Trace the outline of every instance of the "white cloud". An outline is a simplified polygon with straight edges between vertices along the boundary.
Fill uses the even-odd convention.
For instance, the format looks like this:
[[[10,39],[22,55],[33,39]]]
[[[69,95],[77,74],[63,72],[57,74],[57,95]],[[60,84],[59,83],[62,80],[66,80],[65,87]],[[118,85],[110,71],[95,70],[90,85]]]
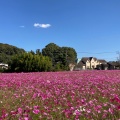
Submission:
[[[39,28],[48,28],[52,26],[49,24],[44,24],[34,23],[34,27]]]
[[[24,28],[26,26],[21,25],[23,26],[19,26],[19,27]]]

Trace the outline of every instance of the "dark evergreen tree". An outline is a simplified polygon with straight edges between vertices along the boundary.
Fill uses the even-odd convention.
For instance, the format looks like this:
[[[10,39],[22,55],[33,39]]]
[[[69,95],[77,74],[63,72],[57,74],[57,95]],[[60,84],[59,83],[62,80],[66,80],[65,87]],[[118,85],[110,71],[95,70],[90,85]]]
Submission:
[[[7,63],[11,62],[11,60],[12,56],[16,54],[20,54],[26,51],[23,49],[18,48],[14,46],[7,44],[0,43],[0,63]]]
[[[77,59],[77,54],[75,50],[75,49],[68,47],[60,47],[57,45],[53,43],[48,44],[47,47],[46,45],[44,49],[42,49],[42,53],[44,56],[48,56],[50,57],[52,61],[53,67],[56,71],[56,69],[59,70],[57,69],[64,70],[68,70],[69,67],[68,67],[70,63],[75,63],[76,57]]]
[[[40,49],[37,49],[36,52],[37,55],[41,55]]]

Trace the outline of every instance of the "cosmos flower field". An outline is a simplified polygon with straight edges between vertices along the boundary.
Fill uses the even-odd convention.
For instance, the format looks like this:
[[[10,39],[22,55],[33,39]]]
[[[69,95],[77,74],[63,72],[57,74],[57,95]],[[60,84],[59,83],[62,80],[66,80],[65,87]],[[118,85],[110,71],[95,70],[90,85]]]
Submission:
[[[116,70],[114,71],[84,71],[62,72],[49,72],[27,73],[4,73],[0,74],[0,120],[119,120],[120,118],[120,71]]]

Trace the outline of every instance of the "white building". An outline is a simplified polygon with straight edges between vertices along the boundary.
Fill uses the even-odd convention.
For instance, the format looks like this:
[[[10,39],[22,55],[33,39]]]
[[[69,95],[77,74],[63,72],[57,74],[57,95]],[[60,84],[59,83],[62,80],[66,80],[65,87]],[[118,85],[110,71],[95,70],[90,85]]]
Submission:
[[[7,69],[8,69],[8,64],[0,63],[0,68]]]

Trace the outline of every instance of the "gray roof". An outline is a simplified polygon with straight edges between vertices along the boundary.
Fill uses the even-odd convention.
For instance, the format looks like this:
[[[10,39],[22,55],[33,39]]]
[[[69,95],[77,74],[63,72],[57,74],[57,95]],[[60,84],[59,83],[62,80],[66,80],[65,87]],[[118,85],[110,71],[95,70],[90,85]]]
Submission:
[[[84,57],[80,60],[85,64],[87,61],[88,59],[90,62],[90,58],[88,57]]]
[[[84,64],[86,63],[84,63],[81,61],[74,67],[81,68],[86,65]]]
[[[98,59],[98,61],[102,63],[102,64],[107,63],[104,59]]]

